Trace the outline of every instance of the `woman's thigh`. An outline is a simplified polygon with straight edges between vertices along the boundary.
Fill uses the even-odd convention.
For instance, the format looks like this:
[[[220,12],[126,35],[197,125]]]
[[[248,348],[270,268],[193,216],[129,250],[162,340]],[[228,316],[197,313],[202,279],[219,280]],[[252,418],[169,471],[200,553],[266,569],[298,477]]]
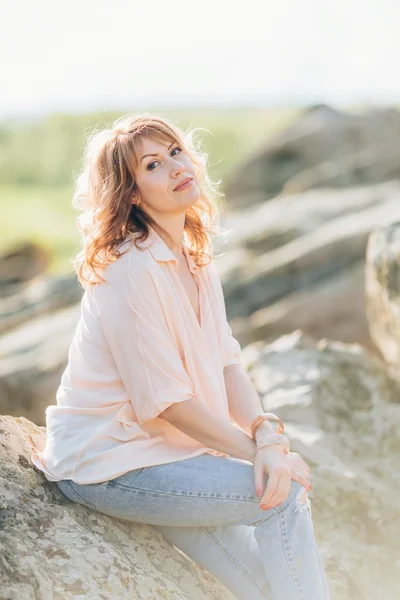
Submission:
[[[219,526],[233,524],[253,525],[278,509],[283,510],[286,504],[304,489],[298,482],[292,481],[290,494],[283,504],[268,511],[262,510],[259,505],[260,499],[256,496],[254,469],[251,463],[230,457],[220,457],[205,454],[189,459],[130,471],[116,478],[101,484],[79,485],[71,481],[58,482],[62,492],[72,499],[104,513],[118,518],[156,525],[200,527],[205,526]]]

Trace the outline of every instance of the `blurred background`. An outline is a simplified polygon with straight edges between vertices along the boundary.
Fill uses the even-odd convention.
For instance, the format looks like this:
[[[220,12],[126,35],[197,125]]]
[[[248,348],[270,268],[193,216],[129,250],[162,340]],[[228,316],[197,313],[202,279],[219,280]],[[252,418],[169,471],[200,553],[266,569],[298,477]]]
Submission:
[[[400,7],[396,1],[370,2],[317,2],[313,0],[273,2],[248,1],[245,6],[206,0],[199,5],[178,1],[172,5],[156,0],[150,3],[116,1],[54,2],[41,0],[36,3],[22,2],[2,3],[2,32],[1,39],[0,156],[1,248],[19,240],[36,240],[52,252],[50,268],[54,273],[70,272],[68,261],[77,244],[78,236],[71,204],[72,185],[79,168],[86,133],[93,127],[108,123],[122,113],[149,110],[170,118],[184,128],[190,125],[206,128],[203,145],[210,154],[211,176],[222,179],[224,189],[237,169],[252,153],[262,150],[272,135],[292,123],[306,106],[323,103],[342,111],[358,111],[374,106],[398,106],[400,82],[395,75],[400,49],[398,30]]]
[[[400,5],[396,0],[344,1],[248,0],[245,4],[220,1],[131,2],[94,0],[61,2],[0,2],[2,28],[0,47],[0,414],[29,419],[43,433],[46,406],[53,403],[79,317],[81,293],[70,263],[79,246],[79,235],[71,202],[87,134],[124,114],[147,111],[167,118],[181,127],[200,127],[203,147],[209,157],[211,179],[220,181],[226,200],[220,222],[231,232],[215,258],[223,284],[229,322],[242,348],[243,360],[267,410],[276,410],[285,421],[294,447],[312,466],[316,528],[335,599],[399,598],[400,590],[395,574],[400,564],[397,484],[392,475],[399,466],[400,257],[400,80],[397,74],[400,55]]]

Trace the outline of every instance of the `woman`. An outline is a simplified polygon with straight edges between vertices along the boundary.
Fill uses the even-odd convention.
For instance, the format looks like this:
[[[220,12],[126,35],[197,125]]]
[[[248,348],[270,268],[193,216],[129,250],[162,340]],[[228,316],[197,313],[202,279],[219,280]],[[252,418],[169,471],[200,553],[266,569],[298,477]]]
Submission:
[[[326,600],[328,595],[325,573],[315,540],[307,491],[310,487],[310,469],[298,454],[290,453],[282,422],[275,433],[272,414],[264,413],[256,391],[240,360],[241,349],[227,321],[222,286],[209,251],[219,215],[214,198],[217,191],[206,173],[206,157],[193,142],[193,132],[186,133],[157,116],[122,117],[109,129],[94,133],[87,145],[84,168],[77,185],[73,204],[83,211],[78,223],[83,233],[82,251],[75,257],[74,266],[84,290],[80,319],[71,344],[67,364],[57,394],[57,405],[46,408],[47,438],[43,453],[33,446],[31,460],[68,498],[107,515],[153,525],[164,537],[219,579],[238,598],[286,600]]]

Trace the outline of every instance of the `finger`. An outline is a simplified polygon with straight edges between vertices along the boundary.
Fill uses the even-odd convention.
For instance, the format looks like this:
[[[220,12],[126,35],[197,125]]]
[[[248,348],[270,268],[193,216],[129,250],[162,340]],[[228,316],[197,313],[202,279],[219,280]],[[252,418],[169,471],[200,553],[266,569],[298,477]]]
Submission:
[[[291,479],[298,482],[302,485],[307,488],[310,486],[310,479],[306,474],[297,472],[292,472],[291,477]]]
[[[290,461],[290,465],[295,466],[297,468],[305,469],[309,474],[311,472],[309,466],[304,460],[300,454],[294,452],[290,452],[287,456]]]
[[[302,466],[305,471],[309,474],[311,473],[311,469],[310,468],[305,461],[302,461]]]
[[[261,504],[261,508],[268,510],[273,507],[277,506],[283,503],[286,499],[290,491],[291,484],[291,480],[282,474],[279,478],[276,490],[267,504]]]
[[[309,480],[310,478],[309,474],[305,471],[301,469],[293,469],[292,471],[291,469],[292,478],[295,476],[299,477],[303,477]]]
[[[298,455],[293,457],[290,461],[291,466],[295,468],[300,470],[304,470],[309,473],[311,473],[310,468],[300,455]]]
[[[303,461],[301,460],[293,459],[289,461],[289,467],[294,473],[294,471],[301,472],[310,476],[311,473],[309,468],[307,464]]]
[[[300,457],[301,459],[302,466],[308,473],[309,475],[311,472],[311,470],[308,464]]]
[[[264,490],[264,482],[265,466],[261,463],[259,464],[255,464],[254,467],[255,483],[256,493],[259,498],[262,494]]]
[[[275,488],[270,495],[265,494],[260,503],[260,506],[267,507],[269,508],[278,504],[285,498],[285,488],[290,490],[291,480],[291,475],[290,470],[280,469],[276,469],[274,475],[276,479],[274,487]]]
[[[275,492],[278,481],[280,476],[280,472],[278,470],[274,470],[273,472],[268,475],[268,480],[266,489],[262,498],[261,497],[260,505],[268,505],[271,497]]]
[[[275,503],[274,503],[279,495],[281,488],[281,483],[282,479],[280,475],[279,474],[277,478],[275,490],[268,496],[267,495],[261,499],[260,506],[263,510],[268,510],[274,506],[275,506]]]

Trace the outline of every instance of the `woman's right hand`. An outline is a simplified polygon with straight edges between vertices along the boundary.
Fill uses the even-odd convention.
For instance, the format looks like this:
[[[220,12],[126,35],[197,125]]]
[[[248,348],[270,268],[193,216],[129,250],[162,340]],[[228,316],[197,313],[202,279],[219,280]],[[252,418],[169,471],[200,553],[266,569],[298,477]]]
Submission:
[[[264,510],[268,510],[283,503],[289,495],[291,487],[291,468],[283,447],[278,445],[270,445],[257,450],[254,463],[256,493],[260,497],[264,489],[264,476],[266,472],[268,476],[268,482],[264,493],[260,501],[260,507]]]
[[[286,478],[288,473],[279,472],[283,462],[290,472],[290,480],[295,480],[305,487],[306,491],[311,490],[310,477],[310,468],[300,455],[295,452],[289,452],[286,456],[282,447],[276,445],[263,448],[257,451],[254,467],[255,473],[257,495],[261,496],[264,486],[264,474],[268,473],[268,484],[260,503],[261,508],[267,510],[282,503],[286,498],[290,490],[291,483],[289,486],[289,490],[285,497],[279,501],[283,497],[286,481],[281,482],[281,477]],[[271,448],[275,448],[279,456],[280,454],[285,461],[274,460],[274,454],[267,453],[267,456],[260,454],[265,450],[269,451]],[[271,472],[276,480],[271,479]]]

